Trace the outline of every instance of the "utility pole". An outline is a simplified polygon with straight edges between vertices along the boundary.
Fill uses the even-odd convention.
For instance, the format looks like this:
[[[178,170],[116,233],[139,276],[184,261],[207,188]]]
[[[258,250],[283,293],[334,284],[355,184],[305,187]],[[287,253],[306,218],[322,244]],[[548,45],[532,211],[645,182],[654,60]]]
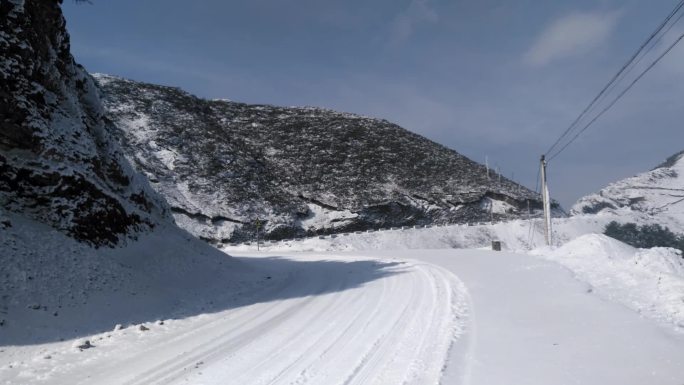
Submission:
[[[544,155],[542,154],[540,162],[541,186],[541,190],[544,214],[544,227],[546,244],[551,247],[552,241],[551,213],[550,210],[550,199],[547,181],[547,176],[546,171],[547,163]]]
[[[490,177],[489,168],[488,160],[488,156],[485,156],[486,173],[487,178],[489,181]]]
[[[492,198],[490,198],[489,206],[490,216],[490,220],[492,224],[494,223],[493,208],[494,202]]]
[[[256,237],[257,249],[259,252],[260,248],[260,245],[259,232],[261,224],[261,223],[258,217],[255,222],[256,228]]]

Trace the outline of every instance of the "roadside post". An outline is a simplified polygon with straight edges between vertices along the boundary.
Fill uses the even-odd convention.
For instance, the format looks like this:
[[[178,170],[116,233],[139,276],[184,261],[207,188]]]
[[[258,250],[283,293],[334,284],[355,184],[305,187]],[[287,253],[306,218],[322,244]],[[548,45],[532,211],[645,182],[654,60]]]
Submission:
[[[257,250],[260,251],[260,241],[259,232],[261,225],[259,218],[257,218],[255,222],[256,230],[256,236]]]

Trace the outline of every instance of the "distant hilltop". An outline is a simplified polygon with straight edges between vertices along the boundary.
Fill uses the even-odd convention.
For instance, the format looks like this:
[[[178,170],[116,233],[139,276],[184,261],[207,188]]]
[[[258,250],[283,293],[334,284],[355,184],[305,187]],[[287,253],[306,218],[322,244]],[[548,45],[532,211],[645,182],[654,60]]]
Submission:
[[[672,156],[652,170],[612,183],[598,192],[581,198],[572,208],[572,215],[587,214],[641,214],[662,219],[663,223],[676,226],[675,230],[684,231],[684,150]]]
[[[489,178],[485,167],[450,149],[386,121],[314,107],[279,107],[267,105],[251,105],[223,100],[204,100],[176,88],[137,82],[107,75],[95,74],[107,116],[118,129],[118,139],[135,168],[149,178],[153,186],[170,204],[177,223],[194,234],[212,242],[236,242],[254,237],[257,219],[266,238],[275,239],[296,236],[399,226],[465,222],[518,217],[541,207],[537,194],[491,171]]]

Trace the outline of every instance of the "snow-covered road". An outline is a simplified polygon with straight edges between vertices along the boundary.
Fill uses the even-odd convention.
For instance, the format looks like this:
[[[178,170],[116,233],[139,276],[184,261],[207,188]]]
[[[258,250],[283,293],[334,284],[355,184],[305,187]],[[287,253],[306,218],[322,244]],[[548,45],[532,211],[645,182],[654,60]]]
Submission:
[[[190,317],[145,324],[150,330],[142,331],[136,326],[86,337],[96,346],[80,352],[71,341],[0,347],[0,383],[17,384],[382,384],[530,384],[636,384],[684,385],[684,336],[669,325],[659,325],[628,308],[611,301],[558,264],[531,256],[475,250],[402,250],[348,254],[316,252],[283,254],[279,257],[256,255],[238,257],[242,264],[262,275],[263,285],[249,298]]]
[[[577,280],[571,272],[558,264],[522,254],[476,250],[407,250],[382,254],[416,259],[442,266],[456,273],[466,286],[470,296],[472,307],[468,332],[456,345],[451,358],[451,367],[460,368],[456,374],[448,370],[445,383],[476,385],[501,384],[523,384],[527,385],[566,384],[599,385],[603,384],[640,385],[647,384],[684,385],[684,335],[674,331],[671,324],[658,325],[628,308],[604,298],[587,284]],[[463,354],[467,364],[463,368]]]
[[[462,325],[466,322],[467,300],[461,281],[444,269],[429,264],[346,256],[342,259],[328,256],[299,256],[293,264],[282,263],[282,259],[243,258],[245,262],[263,271],[276,282],[247,305],[181,320],[168,321],[163,325],[149,325],[151,330],[143,332],[134,327],[89,338],[96,347],[81,352],[69,344],[59,343],[24,352],[35,356],[23,358],[29,361],[22,371],[5,371],[5,380],[10,383],[91,384],[302,384],[438,384],[451,342],[460,335]],[[49,360],[43,358],[46,353],[52,355]],[[287,270],[282,266],[297,266]]]

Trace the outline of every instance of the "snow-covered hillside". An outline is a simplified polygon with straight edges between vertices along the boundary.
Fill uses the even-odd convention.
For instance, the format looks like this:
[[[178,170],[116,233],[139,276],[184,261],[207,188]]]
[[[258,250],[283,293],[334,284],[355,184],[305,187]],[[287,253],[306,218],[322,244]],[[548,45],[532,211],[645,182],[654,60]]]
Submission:
[[[46,225],[14,214],[9,214],[12,226],[0,231],[0,250],[2,254],[0,269],[0,346],[36,344],[76,338],[113,329],[116,324],[128,325],[153,322],[159,319],[181,317],[215,311],[223,306],[226,301],[234,301],[248,289],[269,287],[261,275],[171,224],[161,224],[151,233],[138,235],[138,239],[116,248],[95,248],[77,241]]]
[[[453,223],[526,216],[529,202],[532,210],[540,208],[537,194],[491,171],[488,178],[485,167],[451,150],[386,121],[317,108],[289,108],[261,105],[249,105],[221,100],[203,100],[176,88],[148,84],[106,75],[94,75],[98,82],[108,115],[121,129],[119,139],[133,165],[148,176],[156,190],[169,201],[178,224],[198,236],[210,241],[227,243],[254,238],[258,218],[266,238],[279,239],[299,235],[436,223]]]
[[[650,171],[613,183],[596,193],[582,198],[572,207],[571,215],[593,214],[615,216],[617,220],[626,221],[633,219],[638,222],[653,222],[668,226],[674,231],[684,233],[684,151],[672,156],[659,166]]]
[[[0,201],[3,210],[20,213],[61,230],[76,238],[98,245],[114,245],[122,238],[150,229],[170,217],[166,203],[151,189],[145,177],[133,170],[111,134],[113,124],[106,119],[93,81],[86,71],[75,62],[70,52],[69,39],[60,7],[61,1],[5,1],[0,2]]]

